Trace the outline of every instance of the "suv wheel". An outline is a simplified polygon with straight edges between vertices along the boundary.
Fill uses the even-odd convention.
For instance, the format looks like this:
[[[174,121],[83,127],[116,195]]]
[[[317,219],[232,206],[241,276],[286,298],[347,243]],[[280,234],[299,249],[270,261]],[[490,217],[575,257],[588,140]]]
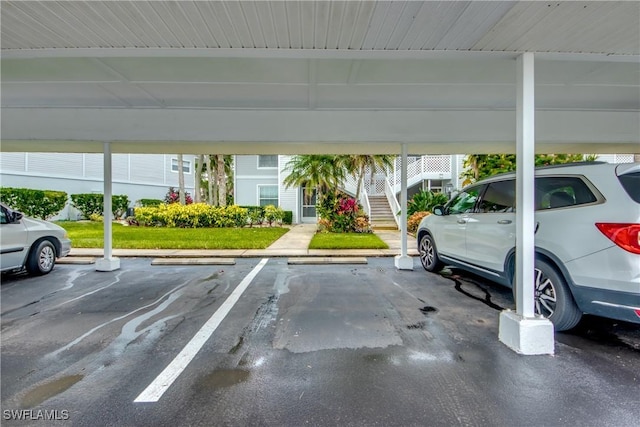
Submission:
[[[27,261],[26,267],[29,273],[40,275],[49,273],[54,267],[56,255],[55,253],[55,249],[52,243],[47,240],[42,240],[31,252]]]
[[[419,249],[421,263],[425,270],[432,272],[438,272],[444,268],[444,263],[439,259],[435,245],[432,236],[426,233],[420,240]]]
[[[551,264],[542,260],[535,260],[534,285],[534,290],[535,294],[534,305],[535,313],[543,316],[549,319],[554,325],[555,331],[562,331],[571,329],[577,325],[582,317],[582,313],[577,306],[569,289],[564,279]],[[513,287],[514,301],[516,297],[516,286]]]

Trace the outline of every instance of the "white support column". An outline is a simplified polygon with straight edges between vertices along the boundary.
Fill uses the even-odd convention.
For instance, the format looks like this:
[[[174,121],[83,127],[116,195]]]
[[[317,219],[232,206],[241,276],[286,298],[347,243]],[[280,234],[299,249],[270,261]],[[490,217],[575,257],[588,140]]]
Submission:
[[[408,255],[407,244],[407,167],[408,145],[403,142],[401,150],[401,200],[400,204],[401,210],[401,227],[400,231],[401,235],[401,254],[395,257],[395,265],[397,269],[404,270],[413,270],[413,259]]]
[[[517,60],[517,87],[516,184],[516,264],[514,282],[516,289],[516,312],[508,310],[501,313],[499,327],[499,340],[518,353],[529,355],[554,353],[554,332],[553,325],[548,319],[534,315],[534,288],[535,240],[534,194],[535,186],[535,98],[534,53],[524,53]]]
[[[103,156],[104,168],[103,172],[104,198],[104,210],[103,214],[104,230],[104,258],[100,259],[96,261],[96,271],[113,271],[120,268],[120,259],[112,257],[112,169],[112,156],[110,142],[105,142],[103,146]]]

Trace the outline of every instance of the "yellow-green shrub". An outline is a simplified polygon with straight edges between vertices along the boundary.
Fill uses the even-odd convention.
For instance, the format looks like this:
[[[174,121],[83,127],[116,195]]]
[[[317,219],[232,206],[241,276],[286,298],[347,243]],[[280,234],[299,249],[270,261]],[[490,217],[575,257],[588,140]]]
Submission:
[[[145,225],[157,225],[171,227],[191,228],[202,227],[241,227],[247,224],[248,210],[235,205],[224,207],[211,206],[203,203],[195,203],[187,205],[174,204],[165,204],[155,207],[140,207],[135,209],[135,217],[138,222]]]

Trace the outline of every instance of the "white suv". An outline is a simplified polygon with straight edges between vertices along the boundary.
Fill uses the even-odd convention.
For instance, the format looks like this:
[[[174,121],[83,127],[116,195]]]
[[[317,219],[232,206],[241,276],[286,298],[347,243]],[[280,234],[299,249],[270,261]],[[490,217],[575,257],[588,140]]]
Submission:
[[[14,211],[5,205],[0,203],[0,272],[12,271],[26,268],[29,273],[41,275],[49,273],[54,267],[56,258],[64,257],[70,252],[71,243],[65,230],[55,224],[46,221],[25,217],[20,212]]]
[[[576,326],[584,312],[640,324],[640,163],[614,164],[595,162],[546,167],[536,169],[535,194],[536,199],[535,270],[535,311],[550,319],[559,332]],[[515,173],[507,173],[480,181],[465,188],[445,205],[434,208],[434,214],[424,218],[418,228],[417,239],[422,265],[428,271],[437,272],[447,264],[470,271],[501,284],[512,287],[515,259]]]

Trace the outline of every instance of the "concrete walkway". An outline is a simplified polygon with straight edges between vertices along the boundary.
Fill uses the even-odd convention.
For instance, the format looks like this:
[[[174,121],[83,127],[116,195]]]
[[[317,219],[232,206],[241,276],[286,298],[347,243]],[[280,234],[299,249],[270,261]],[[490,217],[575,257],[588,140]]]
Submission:
[[[298,224],[291,227],[289,231],[266,249],[230,249],[226,250],[214,249],[197,250],[193,249],[184,250],[172,249],[113,249],[113,257],[195,258],[212,257],[227,257],[242,258],[267,257],[392,257],[400,254],[401,240],[400,231],[386,230],[374,231],[388,245],[390,249],[344,249],[340,250],[320,249],[307,249],[316,229],[316,224]],[[103,249],[98,248],[92,249],[72,248],[69,257],[103,257]],[[412,256],[418,255],[414,236],[408,236],[408,254]],[[58,262],[65,263],[64,258]]]

